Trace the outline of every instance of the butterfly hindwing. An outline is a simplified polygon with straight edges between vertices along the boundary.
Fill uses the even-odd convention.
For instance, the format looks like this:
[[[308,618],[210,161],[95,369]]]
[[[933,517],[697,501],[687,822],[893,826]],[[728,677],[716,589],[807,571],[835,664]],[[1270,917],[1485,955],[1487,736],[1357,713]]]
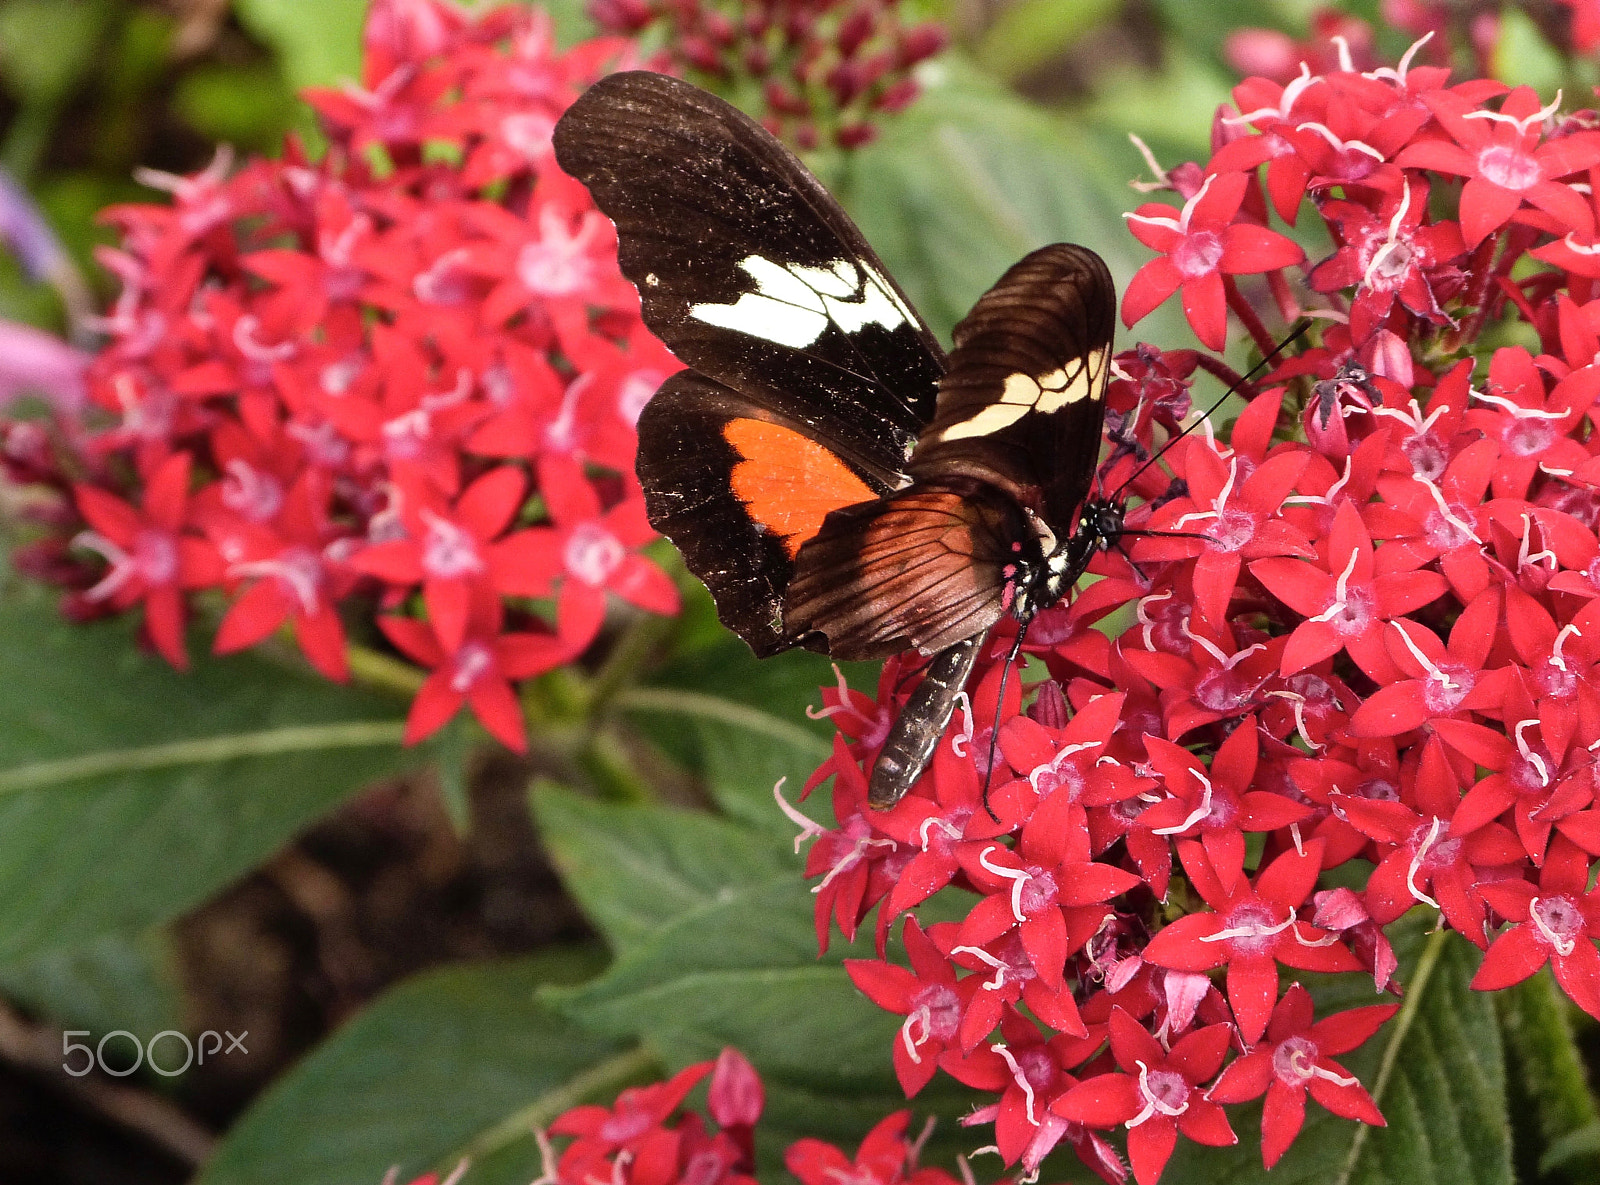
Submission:
[[[1043,517],[1061,539],[1066,537],[1078,505],[1089,492],[1099,454],[1116,303],[1115,287],[1103,262],[1094,252],[1071,244],[1056,244],[1035,251],[1011,267],[956,327],[947,373],[941,381],[936,413],[922,433],[910,472],[917,477],[959,470],[986,471]]]
[[[828,515],[818,534],[801,548],[786,598],[784,625],[797,638],[814,631],[827,636],[826,652],[843,659],[875,659],[913,648],[929,654],[986,631],[1004,611],[1005,566],[1012,540],[1027,530],[1016,504],[990,486],[959,480],[953,484],[919,483],[871,502],[847,506]]]
[[[811,432],[784,420],[764,406],[693,371],[682,371],[670,377],[641,413],[637,467],[651,524],[677,546],[689,567],[709,586],[722,621],[742,637],[760,657],[797,644],[783,628],[783,610],[797,552],[818,531],[829,512],[841,506],[876,498],[887,490],[872,474],[852,469]]]
[[[598,206],[617,225],[621,268],[641,293],[645,322],[688,366],[796,424],[811,425],[832,438],[854,466],[875,472],[890,485],[903,484],[906,458],[932,411],[944,352],[847,215],[799,161],[757,123],[713,95],[668,76],[636,71],[610,75],[591,88],[566,113],[555,130],[558,163],[590,189]]]

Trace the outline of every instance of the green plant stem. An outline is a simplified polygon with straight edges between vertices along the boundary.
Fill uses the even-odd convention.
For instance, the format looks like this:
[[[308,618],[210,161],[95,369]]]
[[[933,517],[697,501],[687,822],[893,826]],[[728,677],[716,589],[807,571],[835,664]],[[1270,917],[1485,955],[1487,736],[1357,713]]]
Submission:
[[[601,668],[588,685],[588,712],[592,717],[603,713],[615,698],[631,684],[677,628],[677,619],[647,614],[638,617],[625,629]]]
[[[66,759],[32,763],[0,771],[0,795],[97,776],[305,751],[399,745],[405,726],[398,720],[336,724],[295,726],[128,749],[99,752]]]
[[[626,710],[695,716],[738,726],[750,732],[766,736],[803,750],[826,756],[828,744],[810,731],[761,711],[715,696],[680,689],[679,688],[629,688],[616,697],[616,706]]]
[[[589,733],[577,760],[600,790],[602,797],[611,801],[630,803],[648,803],[657,800],[648,780],[639,773],[626,749],[612,731],[597,727]]]
[[[352,677],[359,685],[409,700],[419,691],[426,678],[425,673],[403,661],[356,644],[347,646],[347,657]]]
[[[1393,1023],[1394,1027],[1384,1052],[1379,1071],[1371,1089],[1371,1097],[1380,1107],[1390,1080],[1397,1065],[1401,1048],[1420,1011],[1428,983],[1449,940],[1450,932],[1441,928],[1429,936],[1414,974],[1406,987],[1406,997]],[[1356,1129],[1342,1170],[1334,1180],[1334,1185],[1349,1185],[1371,1127],[1361,1123]]]

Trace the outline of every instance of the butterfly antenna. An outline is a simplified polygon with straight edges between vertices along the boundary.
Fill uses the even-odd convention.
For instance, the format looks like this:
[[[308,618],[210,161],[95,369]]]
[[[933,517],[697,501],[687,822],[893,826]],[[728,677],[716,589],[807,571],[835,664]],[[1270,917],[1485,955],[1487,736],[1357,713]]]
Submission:
[[[1004,706],[1006,689],[1011,672],[1020,653],[1031,619],[1022,623],[1004,661],[995,712],[988,749],[982,793],[982,801],[985,810],[996,824],[1002,822],[990,806],[989,793],[994,765],[1001,712]]]
[[[1200,416],[1164,443],[1160,451],[1156,453],[1119,486],[1110,496],[1113,500],[1146,470],[1153,465],[1180,440],[1212,415],[1222,403],[1296,341],[1307,333],[1311,325],[1310,319],[1302,319],[1288,336],[1231,386]]]

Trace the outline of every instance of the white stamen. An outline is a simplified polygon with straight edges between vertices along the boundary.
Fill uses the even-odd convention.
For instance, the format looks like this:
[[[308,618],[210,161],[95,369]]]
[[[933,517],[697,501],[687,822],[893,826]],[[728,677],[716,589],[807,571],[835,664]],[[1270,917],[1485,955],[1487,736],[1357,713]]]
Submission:
[[[1466,113],[1462,118],[1471,119],[1484,119],[1514,127],[1520,135],[1526,135],[1530,127],[1537,123],[1542,123],[1555,114],[1562,104],[1562,91],[1558,89],[1556,96],[1551,104],[1530,115],[1520,119],[1500,112],[1484,110],[1476,110]]]
[[[1406,87],[1406,77],[1413,59],[1423,46],[1433,38],[1434,32],[1430,31],[1411,45],[1401,59],[1397,68],[1379,67],[1370,72],[1363,73],[1363,77],[1371,80],[1390,79],[1402,87]]]
[[[1203,774],[1197,770],[1190,771],[1203,788],[1201,804],[1181,823],[1170,827],[1153,829],[1152,833],[1158,835],[1175,835],[1180,834],[1207,818],[1211,811],[1213,788],[1211,781]]]
[[[966,691],[958,692],[955,698],[956,710],[960,712],[964,720],[963,726],[951,739],[951,749],[957,757],[966,757],[965,746],[973,741],[975,728],[974,715],[969,696]]]
[[[1321,613],[1308,620],[1316,622],[1326,622],[1348,609],[1348,584],[1360,557],[1360,551],[1353,548],[1350,557],[1342,573],[1337,579],[1334,599],[1328,608]]]
[[[1000,1055],[1007,1063],[1012,1073],[1013,1080],[1023,1091],[1026,1101],[1026,1112],[1029,1124],[1036,1127],[1040,1125],[1034,1113],[1035,1094],[1032,1087],[1008,1048],[1002,1043],[995,1043],[990,1046],[991,1051]]]
[[[1428,833],[1409,863],[1406,881],[1407,888],[1415,900],[1426,904],[1436,909],[1441,909],[1436,901],[1421,890],[1415,879],[1428,852],[1437,841],[1443,823],[1438,817],[1434,817]]]
[[[802,843],[819,837],[826,833],[826,829],[815,822],[788,801],[781,792],[787,776],[779,778],[774,787],[773,795],[780,810],[790,822],[800,829],[794,840],[794,853],[799,854]]]
[[[1540,724],[1539,719],[1525,719],[1517,722],[1514,726],[1514,737],[1515,743],[1524,760],[1534,767],[1542,787],[1550,786],[1550,777],[1548,768],[1542,757],[1531,749],[1524,736],[1524,729]]]
[[[1581,631],[1574,625],[1570,624],[1563,627],[1553,644],[1550,663],[1566,673],[1569,669],[1564,658],[1563,649],[1567,638],[1571,636],[1582,637]]]
[[[989,853],[996,850],[1011,851],[999,845],[989,845],[980,852],[979,863],[986,870],[999,877],[1012,881],[1011,904],[1014,920],[1019,924],[1027,919],[1022,909],[1022,891],[1031,877],[1025,870],[1008,868],[990,863],[988,859]]]
[[[961,830],[948,820],[940,816],[931,816],[923,820],[918,830],[919,839],[921,850],[927,851],[931,841],[929,835],[930,828],[938,828],[948,839],[959,840],[962,834]]]
[[[1321,136],[1336,150],[1361,152],[1381,162],[1385,159],[1384,154],[1378,150],[1358,140],[1343,141],[1330,129],[1318,122],[1310,121],[1297,125],[1297,130],[1309,130]]]
[[[1571,955],[1576,946],[1573,937],[1561,938],[1548,928],[1536,907],[1542,899],[1536,896],[1529,903],[1529,917],[1538,931],[1550,944],[1558,956],[1565,957]]]
[[[1270,926],[1262,925],[1249,925],[1220,930],[1214,934],[1201,936],[1199,942],[1218,942],[1238,938],[1255,938],[1272,936],[1282,932],[1294,924],[1296,918],[1295,913],[1291,910],[1289,917],[1280,924]]]
[[[1496,394],[1472,389],[1470,393],[1472,397],[1499,407],[1508,412],[1518,419],[1540,419],[1550,421],[1560,420],[1566,417],[1570,412],[1562,410],[1550,410],[1524,407],[1510,399]]]
[[[1009,968],[1006,963],[982,948],[970,946],[955,946],[950,952],[952,957],[961,954],[969,955],[991,967],[995,972],[994,978],[983,984],[983,990],[994,991],[1001,990],[1009,981],[1007,975]]]
[[[1321,77],[1312,75],[1308,64],[1302,60],[1300,64],[1300,75],[1285,86],[1281,96],[1279,106],[1275,108],[1265,107],[1234,117],[1227,118],[1222,121],[1228,125],[1253,124],[1257,119],[1268,117],[1283,121],[1287,120],[1295,102],[1303,91],[1316,82],[1323,81]]]
[[[1400,633],[1404,644],[1418,663],[1426,671],[1429,678],[1438,681],[1445,690],[1459,690],[1460,685],[1453,680],[1420,650],[1404,628],[1397,622],[1391,621],[1390,625]]]
[[[908,1014],[900,1029],[902,1043],[908,1056],[914,1064],[922,1064],[918,1046],[931,1038],[931,1010],[926,1004]],[[916,1022],[920,1022],[922,1031],[920,1036],[913,1036],[912,1029]]]
[[[1476,533],[1473,526],[1454,513],[1446,501],[1440,487],[1419,474],[1413,473],[1413,479],[1424,485],[1430,493],[1441,516],[1451,525],[1468,536],[1472,541],[1481,545],[1483,541]]]
[[[1536,553],[1531,552],[1531,538],[1532,520],[1530,514],[1524,513],[1521,516],[1524,528],[1519,549],[1518,566],[1519,570],[1534,563],[1548,560],[1552,572],[1559,568],[1559,561],[1555,554],[1547,548]]]

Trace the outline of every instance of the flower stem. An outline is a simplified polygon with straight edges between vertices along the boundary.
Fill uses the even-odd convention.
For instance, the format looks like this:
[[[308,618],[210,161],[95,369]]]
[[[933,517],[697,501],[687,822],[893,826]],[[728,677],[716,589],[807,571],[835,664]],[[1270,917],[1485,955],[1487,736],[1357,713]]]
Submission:
[[[426,678],[424,673],[408,663],[352,642],[347,647],[347,659],[353,680],[359,685],[409,700],[416,695]]]
[[[589,683],[587,711],[591,717],[598,715],[645,670],[677,628],[677,619],[642,613],[630,623],[619,638],[602,666]]]
[[[1265,354],[1270,353],[1277,345],[1251,304],[1240,292],[1232,276],[1223,276],[1223,283],[1228,305],[1239,318],[1257,346]]]

